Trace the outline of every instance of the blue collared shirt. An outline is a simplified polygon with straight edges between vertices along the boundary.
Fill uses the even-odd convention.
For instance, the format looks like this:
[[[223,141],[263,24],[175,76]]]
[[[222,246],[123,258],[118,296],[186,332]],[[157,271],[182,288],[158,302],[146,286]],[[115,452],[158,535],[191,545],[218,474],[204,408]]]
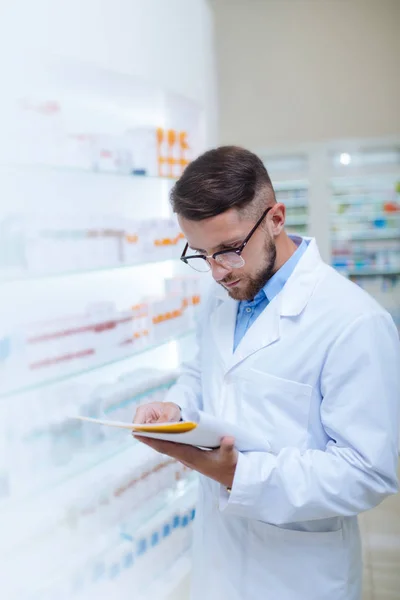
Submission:
[[[308,246],[308,242],[303,239],[295,252],[288,260],[270,279],[252,301],[240,301],[238,307],[234,339],[234,352],[247,331],[266,307],[283,288]]]

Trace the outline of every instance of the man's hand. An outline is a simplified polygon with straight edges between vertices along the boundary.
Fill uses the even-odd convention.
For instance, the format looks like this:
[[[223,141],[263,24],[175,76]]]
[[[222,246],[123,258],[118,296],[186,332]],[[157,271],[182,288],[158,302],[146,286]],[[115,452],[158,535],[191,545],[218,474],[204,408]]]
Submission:
[[[216,481],[228,488],[232,487],[235,472],[238,458],[238,453],[234,445],[235,442],[234,438],[228,437],[222,439],[220,448],[210,451],[183,444],[141,437],[140,435],[134,435],[135,438],[159,452],[175,459],[182,463],[186,466]]]
[[[173,403],[165,402],[167,403],[158,402],[154,402],[145,405],[139,406],[134,417],[133,423],[138,424],[173,422],[179,422],[181,418],[181,412],[179,406]]]

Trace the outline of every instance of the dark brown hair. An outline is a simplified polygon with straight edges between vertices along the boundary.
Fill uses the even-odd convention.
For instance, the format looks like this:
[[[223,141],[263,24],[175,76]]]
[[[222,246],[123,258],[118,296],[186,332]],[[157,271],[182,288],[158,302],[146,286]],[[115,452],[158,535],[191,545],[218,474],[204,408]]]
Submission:
[[[267,171],[261,159],[251,152],[242,148],[234,146],[224,146],[207,151],[187,166],[182,176],[176,183],[171,191],[170,198],[174,212],[187,219],[197,221],[216,216],[232,208],[236,208],[241,212],[261,213],[275,198],[271,181]]]

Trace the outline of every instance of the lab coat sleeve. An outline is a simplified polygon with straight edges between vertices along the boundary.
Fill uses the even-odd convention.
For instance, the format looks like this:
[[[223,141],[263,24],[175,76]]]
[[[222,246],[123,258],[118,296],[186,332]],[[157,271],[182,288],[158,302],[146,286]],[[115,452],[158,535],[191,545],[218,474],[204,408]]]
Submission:
[[[390,316],[384,311],[359,317],[344,331],[328,351],[321,374],[322,401],[320,411],[322,423],[330,439],[324,450],[309,449],[303,452],[294,447],[283,448],[277,455],[257,452],[240,453],[231,493],[220,487],[220,508],[224,513],[280,525],[287,523],[341,516],[351,516],[376,506],[387,496],[397,491],[396,471],[398,458],[400,403],[400,347],[398,333]]]

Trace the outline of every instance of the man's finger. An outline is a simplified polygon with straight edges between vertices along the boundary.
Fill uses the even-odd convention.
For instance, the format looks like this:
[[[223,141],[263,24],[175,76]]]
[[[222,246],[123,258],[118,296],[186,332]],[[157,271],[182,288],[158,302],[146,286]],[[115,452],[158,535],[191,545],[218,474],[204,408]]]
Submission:
[[[221,440],[221,444],[220,449],[221,453],[226,455],[231,453],[234,452],[235,448],[235,439],[232,437],[226,437]]]
[[[144,407],[138,407],[138,410],[137,408],[133,421],[134,424],[144,423],[143,422],[145,416],[145,412]]]

